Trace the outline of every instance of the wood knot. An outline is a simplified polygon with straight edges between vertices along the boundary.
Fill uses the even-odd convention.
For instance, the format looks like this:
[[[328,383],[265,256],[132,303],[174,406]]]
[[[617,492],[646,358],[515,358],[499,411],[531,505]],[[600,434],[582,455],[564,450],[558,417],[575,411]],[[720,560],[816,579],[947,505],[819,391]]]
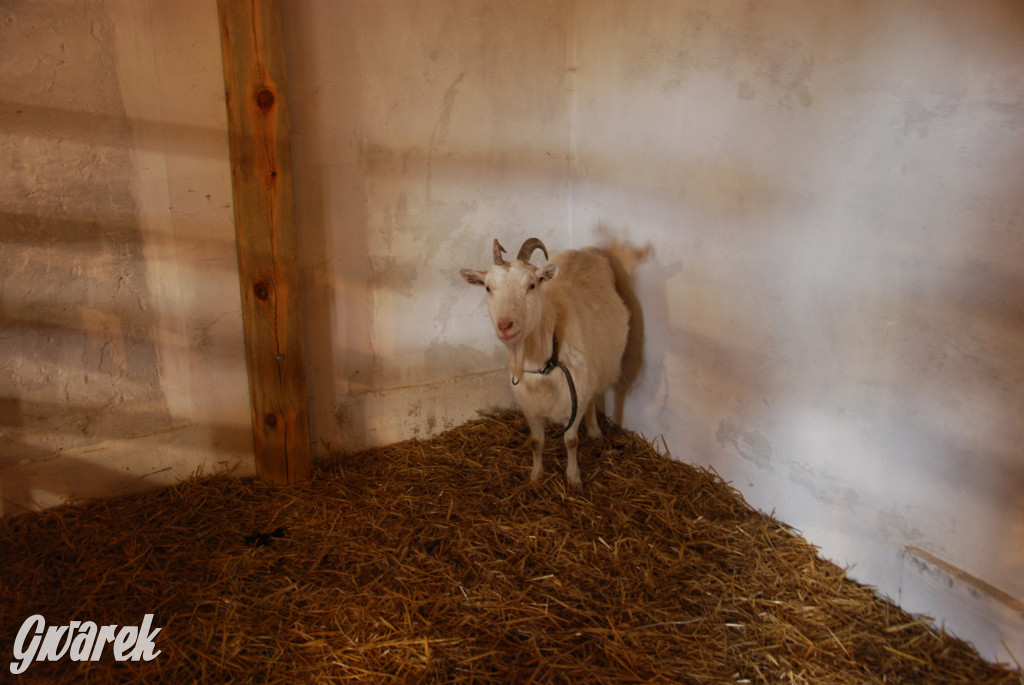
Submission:
[[[273,413],[267,413],[265,416],[265,422],[268,426],[272,427],[276,427],[278,420],[277,416]]]
[[[264,88],[257,93],[256,98],[256,102],[259,108],[266,110],[273,106],[275,101],[275,95],[270,89]]]
[[[253,287],[253,291],[258,300],[264,301],[268,298],[270,293],[267,284],[262,281],[258,281]]]

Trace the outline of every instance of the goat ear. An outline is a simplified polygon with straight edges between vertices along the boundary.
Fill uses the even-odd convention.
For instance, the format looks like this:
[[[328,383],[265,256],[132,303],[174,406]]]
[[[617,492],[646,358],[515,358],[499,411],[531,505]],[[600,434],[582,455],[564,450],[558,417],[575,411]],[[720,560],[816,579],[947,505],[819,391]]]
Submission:
[[[464,268],[459,271],[462,278],[468,283],[472,285],[481,286],[485,284],[484,280],[485,272]]]
[[[558,275],[558,265],[548,263],[538,273],[538,278],[540,282],[543,282],[552,280]]]

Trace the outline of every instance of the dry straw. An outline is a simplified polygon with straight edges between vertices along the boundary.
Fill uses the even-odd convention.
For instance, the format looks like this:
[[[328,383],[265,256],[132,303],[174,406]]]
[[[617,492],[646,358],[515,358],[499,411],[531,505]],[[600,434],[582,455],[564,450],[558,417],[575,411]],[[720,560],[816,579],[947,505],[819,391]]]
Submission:
[[[547,479],[537,486],[528,485],[527,429],[519,415],[486,416],[428,441],[411,441],[342,458],[305,484],[276,488],[254,479],[196,478],[167,490],[0,520],[0,640],[9,659],[16,632],[27,616],[41,613],[51,625],[88,620],[101,624],[136,625],[153,612],[160,655],[153,663],[117,663],[109,654],[98,663],[33,663],[28,680],[72,682],[554,682],[1023,683],[1020,672],[985,662],[966,644],[934,629],[853,581],[786,526],[752,509],[714,474],[663,457],[638,435],[608,427],[606,440],[581,443],[582,492],[566,492],[558,442],[550,442]]]

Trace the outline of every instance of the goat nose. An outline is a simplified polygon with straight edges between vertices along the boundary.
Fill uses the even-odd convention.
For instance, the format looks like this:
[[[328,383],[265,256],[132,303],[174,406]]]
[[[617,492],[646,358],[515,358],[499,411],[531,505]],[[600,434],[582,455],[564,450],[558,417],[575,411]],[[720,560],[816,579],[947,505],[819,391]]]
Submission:
[[[501,332],[507,332],[513,327],[513,322],[509,319],[503,319],[498,322],[498,327]]]

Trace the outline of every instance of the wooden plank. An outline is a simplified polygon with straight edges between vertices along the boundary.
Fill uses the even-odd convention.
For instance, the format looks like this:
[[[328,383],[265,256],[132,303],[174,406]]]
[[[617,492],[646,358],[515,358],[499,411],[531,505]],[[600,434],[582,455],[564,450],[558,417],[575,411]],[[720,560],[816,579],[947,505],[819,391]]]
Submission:
[[[237,248],[257,472],[279,484],[308,478],[312,467],[298,281],[292,177],[281,7],[279,0],[218,0],[227,102]]]

